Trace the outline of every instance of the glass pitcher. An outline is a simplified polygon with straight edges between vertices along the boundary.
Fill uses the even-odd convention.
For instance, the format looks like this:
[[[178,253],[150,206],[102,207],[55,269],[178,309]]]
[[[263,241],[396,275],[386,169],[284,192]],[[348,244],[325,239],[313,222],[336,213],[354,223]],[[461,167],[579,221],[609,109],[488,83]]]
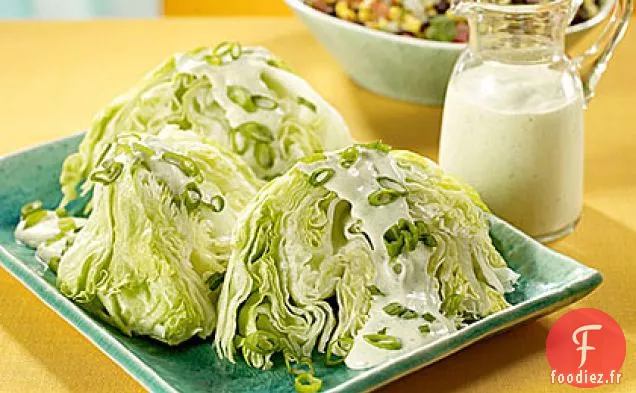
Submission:
[[[485,1],[458,0],[453,7],[453,13],[467,18],[470,28],[470,43],[458,60],[448,86],[443,116],[439,157],[441,168],[458,176],[474,186],[494,213],[541,241],[549,241],[569,233],[579,220],[583,202],[583,110],[625,30],[632,11],[632,0],[616,0],[611,18],[595,44],[580,56],[570,60],[565,53],[565,31],[582,1],[562,0],[526,5],[502,5]]]

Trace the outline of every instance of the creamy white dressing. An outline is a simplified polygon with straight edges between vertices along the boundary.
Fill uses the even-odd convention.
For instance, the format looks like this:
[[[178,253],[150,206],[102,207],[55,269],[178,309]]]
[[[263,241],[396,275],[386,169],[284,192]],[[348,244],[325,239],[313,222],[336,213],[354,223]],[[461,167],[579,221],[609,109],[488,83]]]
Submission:
[[[454,323],[439,313],[441,301],[438,292],[438,284],[434,278],[425,274],[431,251],[420,242],[413,252],[403,252],[395,262],[403,265],[402,273],[396,275],[389,262],[390,258],[383,239],[385,232],[402,218],[413,222],[406,200],[402,197],[391,203],[381,206],[372,206],[368,200],[368,195],[381,188],[376,179],[380,176],[387,176],[404,184],[402,172],[392,156],[372,149],[360,148],[360,157],[354,165],[347,169],[339,164],[340,154],[329,155],[328,159],[307,164],[302,162],[296,167],[308,175],[321,168],[331,168],[336,172],[323,186],[350,203],[352,220],[361,220],[363,230],[367,235],[373,246],[372,254],[376,272],[375,285],[387,296],[373,296],[372,304],[367,322],[354,339],[353,347],[345,360],[346,365],[353,369],[362,369],[371,367],[428,343],[441,336],[456,330]],[[364,340],[364,334],[374,334],[385,327],[387,335],[396,336],[401,342],[401,349],[397,350],[380,349]],[[391,302],[396,302],[421,314],[429,313],[435,316],[435,321],[430,323],[421,318],[405,319],[388,315],[382,308]],[[430,325],[431,332],[427,334],[420,333],[419,326],[424,324]]]
[[[23,219],[19,222],[14,233],[16,240],[36,250],[36,256],[47,264],[52,257],[60,257],[66,249],[68,239],[76,237],[74,231],[64,233],[62,237],[51,244],[46,243],[60,235],[61,231],[59,227],[59,218],[54,211],[47,211],[47,215],[37,223],[29,228],[25,228],[26,221]],[[83,218],[69,217],[74,221],[76,228],[81,229],[85,224],[87,220]]]
[[[449,86],[445,104],[440,145],[440,164],[443,169],[462,178],[476,188],[486,203],[494,213],[535,237],[549,236],[571,225],[578,219],[582,207],[583,185],[583,102],[579,80],[541,64],[534,66],[501,64],[487,62],[481,66],[459,74]]]

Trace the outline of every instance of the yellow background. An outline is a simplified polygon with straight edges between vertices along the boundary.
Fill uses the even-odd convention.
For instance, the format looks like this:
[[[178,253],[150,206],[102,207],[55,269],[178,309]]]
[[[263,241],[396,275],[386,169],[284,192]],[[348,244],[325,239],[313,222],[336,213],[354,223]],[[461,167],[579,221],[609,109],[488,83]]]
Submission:
[[[167,16],[182,16],[205,15],[228,16],[228,15],[243,16],[286,16],[291,15],[291,12],[285,4],[283,0],[164,0],[164,14]]]
[[[436,158],[441,109],[406,104],[379,97],[354,85],[334,60],[296,19],[290,18],[193,18],[146,21],[44,22],[0,22],[0,155],[70,134],[87,127],[94,112],[130,86],[148,70],[173,52],[230,39],[266,46],[281,56],[341,112],[358,140],[381,139],[397,147],[408,148]],[[628,347],[621,385],[598,388],[595,392],[636,393],[636,127],[636,81],[634,65],[636,61],[636,30],[630,29],[616,54],[586,115],[586,179],[583,219],[575,233],[552,245],[556,249],[600,270],[606,278],[601,288],[574,306],[599,308],[614,316],[625,332]],[[114,363],[4,271],[0,268],[0,393],[61,392],[141,392],[142,388]],[[565,310],[474,345],[451,357],[381,389],[383,393],[412,393],[576,392],[572,387],[551,385],[544,347],[548,329]]]

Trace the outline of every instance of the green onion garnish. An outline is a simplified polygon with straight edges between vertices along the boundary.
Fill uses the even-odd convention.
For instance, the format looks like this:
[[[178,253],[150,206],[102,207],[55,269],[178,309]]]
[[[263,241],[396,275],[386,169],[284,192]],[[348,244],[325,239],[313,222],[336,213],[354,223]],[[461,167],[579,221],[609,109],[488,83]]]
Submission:
[[[247,122],[242,124],[237,128],[244,132],[247,137],[252,139],[258,142],[265,143],[270,143],[274,141],[274,136],[271,130],[266,126],[256,122]]]
[[[402,306],[400,303],[396,302],[392,302],[383,307],[383,311],[389,315],[392,316],[398,316],[403,312],[407,310],[406,307]]]
[[[306,107],[315,113],[317,110],[316,105],[310,101],[303,97],[300,97],[300,95],[297,99],[298,104],[302,105]]]
[[[267,110],[273,110],[277,108],[278,106],[277,102],[271,98],[266,96],[259,95],[255,95],[251,97],[253,103],[259,108]]]
[[[244,133],[241,129],[233,129],[231,135],[231,142],[232,150],[238,154],[241,155],[246,152],[248,147],[247,140]]]
[[[51,257],[48,263],[49,268],[54,272],[57,273],[57,272],[61,258],[57,256],[52,256],[54,257]]]
[[[401,196],[400,193],[395,190],[391,189],[382,189],[372,192],[374,193],[369,194],[368,199],[369,203],[373,206],[380,206],[389,204],[397,200]]]
[[[59,228],[61,232],[65,233],[66,232],[71,232],[77,229],[76,223],[72,217],[66,217],[58,219],[58,228]]]
[[[222,64],[222,62],[223,62],[221,57],[217,55],[205,55],[204,58],[204,62],[205,60],[208,64],[217,66]]]
[[[272,168],[274,164],[274,155],[275,153],[273,149],[269,144],[265,143],[256,143],[254,150],[254,154],[256,161],[258,165],[266,169]]]
[[[349,337],[344,337],[330,343],[327,349],[325,360],[325,364],[328,366],[334,366],[343,363],[346,357],[350,351],[353,345],[353,339]],[[333,350],[335,346],[341,347],[339,348],[346,353],[338,358],[333,358]]]
[[[401,314],[400,313],[400,318],[405,319],[414,319],[418,317],[418,315],[415,311],[408,309],[406,311]]]
[[[58,234],[51,238],[46,240],[45,244],[47,245],[45,246],[51,246],[51,245],[65,237],[65,235],[63,232],[59,232]]]
[[[421,334],[425,335],[430,333],[431,331],[430,326],[428,325],[420,325],[418,328]]]
[[[191,212],[197,208],[201,202],[202,198],[202,194],[198,186],[193,182],[191,182],[186,185],[181,197],[181,199],[184,203],[188,211]]]
[[[155,151],[151,148],[143,144],[137,142],[133,142],[132,147],[133,145],[133,149],[146,155],[151,158],[155,153]]]
[[[426,246],[431,247],[435,247],[438,245],[437,241],[433,235],[429,234],[422,234],[421,236],[420,234],[420,239]]]
[[[403,270],[403,267],[401,263],[394,263],[396,264],[392,265],[392,269],[395,274],[401,274]]]
[[[217,289],[222,283],[224,279],[224,273],[221,273],[217,272],[213,274],[206,280],[206,283],[210,290],[213,291]]]
[[[37,224],[45,218],[47,217],[48,213],[47,211],[43,210],[38,210],[31,213],[27,216],[24,218],[25,222],[24,229],[30,228],[31,227]]]
[[[231,58],[235,60],[239,58],[241,56],[242,52],[242,47],[239,43],[235,42],[233,42],[232,44],[231,42],[230,54]]]
[[[103,164],[104,169],[93,173],[90,178],[91,181],[98,182],[103,184],[108,185],[115,181],[121,174],[123,170],[123,163],[110,160],[106,160]]]
[[[234,43],[233,43],[229,41],[225,41],[220,43],[213,49],[213,53],[218,56],[223,56],[231,51],[233,47]]]
[[[436,317],[430,313],[428,312],[424,314],[423,313],[422,318],[428,322],[434,322],[436,319]]]
[[[401,195],[405,195],[408,191],[404,185],[399,181],[391,178],[387,176],[380,176],[376,178],[377,183],[384,189],[391,189],[397,191]]]
[[[374,285],[369,285],[371,286],[367,286],[367,288],[372,296],[386,296],[378,287]]]
[[[240,86],[231,85],[226,88],[226,93],[229,99],[237,105],[242,107],[246,112],[250,113],[255,112],[257,108],[248,89],[244,87]]]
[[[186,176],[190,177],[194,177],[198,175],[200,171],[197,165],[191,158],[184,155],[173,152],[165,152],[161,155],[161,159],[166,162],[179,168]]]
[[[212,197],[211,196],[209,203],[208,203],[212,210],[217,213],[222,211],[224,209],[225,205],[225,200],[221,195],[217,195]]]
[[[245,338],[244,342],[244,346],[248,349],[259,354],[263,355],[267,355],[271,354],[275,352],[279,349],[279,339],[272,333],[265,331],[260,330],[250,334]]]
[[[386,153],[390,152],[392,149],[390,145],[384,144],[380,141],[374,141],[374,142],[363,144],[360,145],[362,146],[371,149]]]
[[[297,376],[295,380],[295,388],[298,393],[315,393],[321,390],[322,384],[321,380],[308,373],[304,373]]]
[[[43,202],[39,200],[35,200],[22,206],[21,209],[21,218],[23,218],[36,211],[42,210],[43,206]]]
[[[343,151],[340,156],[340,165],[344,168],[350,168],[357,161],[359,157],[359,153],[358,149],[354,146],[351,146]]]
[[[64,210],[66,209],[62,207],[57,207],[55,211],[56,216],[61,218],[63,217],[67,217],[68,215],[68,211]]]
[[[315,187],[320,186],[324,184],[330,180],[335,174],[335,170],[331,168],[322,168],[316,170],[312,172],[309,178],[309,183]]]
[[[386,334],[388,329],[387,327],[384,327],[379,330],[378,330],[377,334],[381,335],[385,335]]]
[[[402,348],[401,341],[396,337],[384,334],[368,334],[363,336],[363,339],[368,343],[376,347],[381,349],[392,350],[398,350]]]

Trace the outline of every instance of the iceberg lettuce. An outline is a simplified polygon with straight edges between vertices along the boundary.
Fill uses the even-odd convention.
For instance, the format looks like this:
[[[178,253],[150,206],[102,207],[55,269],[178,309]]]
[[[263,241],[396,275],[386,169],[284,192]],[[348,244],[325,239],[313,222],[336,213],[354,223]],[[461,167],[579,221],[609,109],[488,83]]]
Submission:
[[[444,172],[430,160],[408,151],[391,151],[387,145],[375,144],[354,145],[340,151],[308,156],[285,174],[266,185],[247,206],[238,219],[235,250],[231,256],[218,304],[219,315],[215,344],[219,356],[233,361],[239,351],[250,366],[265,369],[271,367],[273,354],[281,353],[288,364],[309,363],[314,350],[327,353],[327,364],[344,362],[351,368],[366,368],[455,331],[466,324],[508,307],[503,293],[512,290],[517,274],[510,270],[490,240],[487,208],[472,188]]]
[[[94,185],[93,211],[70,247],[63,251],[57,273],[57,285],[62,293],[93,314],[130,335],[147,335],[173,346],[195,335],[206,337],[212,333],[216,322],[215,304],[232,246],[231,232],[239,212],[262,185],[245,163],[225,148],[194,133],[168,126],[157,135],[131,133],[119,134],[95,161],[95,169],[89,176]]]
[[[184,130],[190,130],[229,148],[245,160],[259,178],[268,180],[285,172],[301,157],[325,149],[335,149],[350,143],[347,127],[338,113],[301,78],[289,71],[280,59],[262,47],[242,47],[237,43],[225,42],[213,47],[200,48],[184,53],[176,53],[144,77],[139,83],[99,112],[77,152],[66,159],[60,179],[63,195],[62,207],[77,197],[76,187],[93,171],[100,154],[120,133],[134,131],[154,134],[171,123]],[[89,190],[93,183],[85,182],[83,190]]]

